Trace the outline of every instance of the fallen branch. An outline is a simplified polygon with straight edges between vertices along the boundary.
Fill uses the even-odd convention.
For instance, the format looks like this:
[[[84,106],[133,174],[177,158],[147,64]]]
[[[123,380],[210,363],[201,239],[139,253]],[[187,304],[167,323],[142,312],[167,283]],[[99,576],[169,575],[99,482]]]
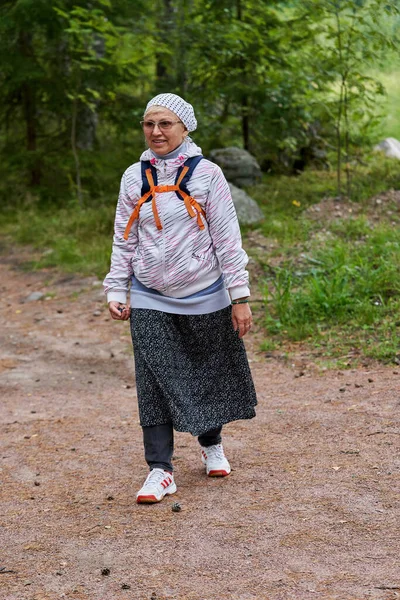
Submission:
[[[400,586],[375,586],[374,590],[375,589],[388,590],[400,590]]]
[[[16,573],[16,571],[10,569],[6,569],[6,567],[0,567],[0,574],[12,573]]]
[[[96,528],[101,527],[101,524],[97,524],[93,526],[86,530],[84,531],[87,533],[95,529]]]
[[[389,434],[400,435],[400,432],[392,431],[383,431],[379,430],[379,431],[372,432],[368,434],[367,435],[367,436],[371,436],[379,434]]]

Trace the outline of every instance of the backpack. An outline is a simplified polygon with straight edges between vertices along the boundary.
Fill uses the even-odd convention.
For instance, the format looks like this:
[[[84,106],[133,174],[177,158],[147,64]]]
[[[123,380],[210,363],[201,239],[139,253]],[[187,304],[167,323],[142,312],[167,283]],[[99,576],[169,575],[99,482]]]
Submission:
[[[174,191],[180,200],[184,202],[188,213],[190,217],[197,217],[197,223],[200,229],[204,229],[204,224],[202,218],[206,216],[202,208],[191,195],[186,185],[190,179],[197,164],[204,158],[200,155],[187,159],[182,166],[178,169],[174,185],[169,185],[159,186],[157,183],[157,171],[150,161],[141,161],[142,184],[141,193],[141,197],[130,217],[123,236],[125,240],[127,240],[132,226],[135,220],[138,219],[141,207],[145,202],[152,201],[152,209],[157,229],[162,230],[162,225],[158,213],[155,198],[157,193],[161,193]]]

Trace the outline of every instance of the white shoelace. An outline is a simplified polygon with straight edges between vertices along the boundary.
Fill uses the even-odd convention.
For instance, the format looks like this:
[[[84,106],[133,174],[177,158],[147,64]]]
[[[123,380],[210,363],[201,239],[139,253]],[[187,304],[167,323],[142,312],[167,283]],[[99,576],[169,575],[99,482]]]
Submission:
[[[209,457],[211,458],[215,458],[219,460],[223,460],[225,458],[223,448],[221,444],[216,445],[212,446],[206,448],[206,452]]]
[[[159,485],[169,474],[172,480],[172,475],[171,475],[160,469],[153,469],[146,478],[145,485],[149,484]]]

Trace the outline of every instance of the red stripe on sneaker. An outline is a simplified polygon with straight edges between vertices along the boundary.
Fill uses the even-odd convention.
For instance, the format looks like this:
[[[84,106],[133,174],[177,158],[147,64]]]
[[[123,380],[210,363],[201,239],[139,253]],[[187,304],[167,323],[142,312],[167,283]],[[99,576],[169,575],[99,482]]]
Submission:
[[[231,473],[227,471],[221,469],[219,470],[210,470],[208,474],[208,476],[213,477],[224,477],[229,475]]]
[[[144,503],[148,504],[147,503],[151,504],[152,503],[156,503],[160,501],[155,495],[139,495],[136,500],[137,504]]]

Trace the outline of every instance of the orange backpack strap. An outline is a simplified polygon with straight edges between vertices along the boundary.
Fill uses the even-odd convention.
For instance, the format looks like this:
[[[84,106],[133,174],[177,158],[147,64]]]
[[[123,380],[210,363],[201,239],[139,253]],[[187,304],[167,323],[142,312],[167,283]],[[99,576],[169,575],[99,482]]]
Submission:
[[[202,218],[202,215],[204,219],[206,218],[206,214],[202,207],[199,205],[195,199],[191,197],[190,200],[191,205],[196,209],[197,217],[197,224],[202,231],[205,227]]]
[[[179,186],[189,170],[189,166],[185,165],[187,166],[184,166],[181,172],[176,181],[176,185]]]
[[[155,186],[151,168],[149,168],[145,170],[146,177],[150,187],[150,192]]]
[[[154,166],[148,161],[141,161],[142,181],[142,195],[137,204],[130,217],[124,232],[124,239],[127,240],[134,221],[138,219],[141,206],[148,200],[152,199],[152,209],[156,225],[158,230],[163,229],[157,208],[156,199],[156,194],[175,191],[178,197],[183,200],[187,211],[191,218],[197,217],[197,223],[200,229],[204,229],[204,224],[203,220],[206,216],[205,212],[202,208],[190,194],[187,188],[187,183],[192,175],[194,170],[198,163],[202,160],[203,156],[197,156],[187,159],[185,163],[178,171],[175,184],[171,185],[158,186],[157,181],[157,172]]]
[[[137,204],[130,217],[124,232],[124,239],[127,240],[129,236],[130,231],[134,222],[139,216],[140,209],[143,204],[153,195],[153,212],[157,218],[159,223],[162,228],[156,206],[154,210],[155,202],[155,195],[154,188],[155,190],[154,180],[152,174],[151,168],[147,168],[145,172],[148,184],[149,189],[139,200]]]
[[[205,219],[205,212],[198,203],[190,194],[187,185],[196,167],[203,158],[202,154],[194,157],[192,157],[186,160],[184,164],[178,171],[175,183],[179,186],[179,190],[175,193],[184,201],[188,213],[190,217],[197,217],[197,223],[200,229],[204,229],[204,223],[202,217]]]
[[[156,194],[154,192],[152,200],[152,209],[156,225],[158,230],[160,230],[162,229],[162,225],[159,216],[155,199]]]
[[[183,191],[184,190],[179,189],[179,191],[184,200],[185,206],[190,217],[192,218],[196,216],[196,215],[192,207],[192,202],[190,202],[194,199]]]

